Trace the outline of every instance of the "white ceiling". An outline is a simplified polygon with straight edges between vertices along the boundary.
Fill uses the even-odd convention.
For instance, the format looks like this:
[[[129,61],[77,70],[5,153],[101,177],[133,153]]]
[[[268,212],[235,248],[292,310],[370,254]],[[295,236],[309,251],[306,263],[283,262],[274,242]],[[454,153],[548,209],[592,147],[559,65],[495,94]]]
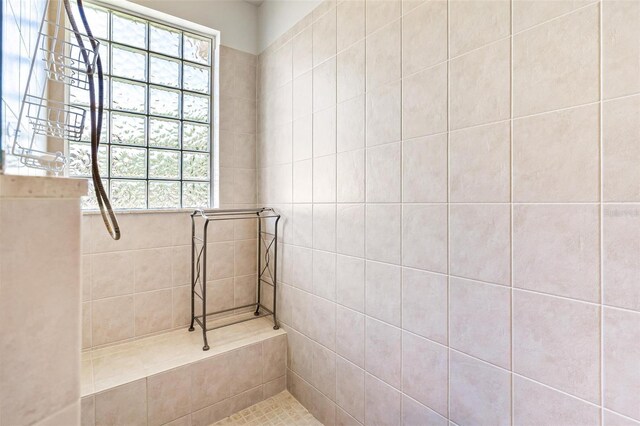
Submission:
[[[258,7],[265,1],[263,0],[243,0],[246,1],[246,2]]]

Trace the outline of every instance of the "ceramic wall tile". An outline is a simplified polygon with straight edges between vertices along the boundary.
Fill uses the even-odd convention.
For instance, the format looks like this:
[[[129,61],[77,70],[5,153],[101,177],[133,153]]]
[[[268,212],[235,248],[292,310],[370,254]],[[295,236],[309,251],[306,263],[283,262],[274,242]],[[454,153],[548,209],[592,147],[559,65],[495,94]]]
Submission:
[[[445,417],[440,416],[436,412],[408,397],[403,396],[402,401],[402,424],[411,425],[415,424],[418,425],[427,424],[437,426],[446,426],[449,424]]]
[[[350,362],[338,357],[336,366],[337,386],[336,400],[337,404],[359,422],[364,422],[365,409],[364,404],[365,400],[364,396],[365,378],[365,371]]]
[[[431,273],[414,269],[403,268],[402,287],[402,328],[413,333],[443,344],[447,344],[447,324],[448,320],[447,305],[447,277],[444,275]]]
[[[402,312],[401,305],[401,294],[402,290],[401,277],[401,267],[374,262],[367,261],[365,266],[366,268],[365,291],[365,310],[366,314],[372,317],[397,326],[401,326],[401,316]]]
[[[149,424],[157,425],[164,424],[191,413],[191,397],[190,392],[191,378],[187,365],[167,372],[152,376],[147,379],[147,399],[148,421]]]
[[[514,36],[513,41],[514,49],[513,64],[514,116],[518,117],[593,102],[599,100],[599,41],[598,28],[599,5],[593,5],[530,29]]]
[[[266,340],[262,344],[262,369],[262,379],[264,383],[272,381],[284,376],[286,372],[287,344],[287,336],[280,336]]]
[[[462,352],[507,369],[511,366],[511,291],[504,287],[455,278],[450,278],[449,300],[450,346]]]
[[[401,13],[402,5],[400,0],[366,0],[366,33],[368,35],[376,31],[394,19],[400,17]]]
[[[402,133],[405,139],[445,132],[448,124],[447,83],[447,64],[442,64],[421,71],[403,79],[402,110],[402,118],[403,122]]]
[[[447,1],[429,1],[405,14],[402,19],[402,71],[404,77],[416,72],[444,61],[447,59]]]
[[[331,203],[332,204],[313,204],[313,248],[326,251],[335,252],[336,240],[336,205]]]
[[[603,107],[602,125],[603,131],[602,140],[603,184],[603,201],[640,201],[640,173],[636,166],[640,158],[640,148],[637,143],[637,135],[640,131],[640,95],[622,99],[604,102]]]
[[[450,270],[453,275],[505,285],[510,285],[511,252],[511,221],[510,206],[506,204],[459,204],[450,207],[449,218],[449,228],[450,250],[449,254]]]
[[[313,293],[316,295],[332,301],[336,301],[336,257],[335,253],[314,250],[313,257]]]
[[[510,118],[510,73],[511,63],[509,39],[485,46],[450,61],[449,69],[450,89],[450,128],[455,129],[494,122]]]
[[[364,315],[358,312],[338,306],[336,316],[336,353],[358,366],[364,369],[365,349],[365,319]]]
[[[367,92],[366,101],[366,146],[372,146],[399,141],[401,138],[401,85],[399,81],[372,90]]]
[[[510,202],[510,162],[511,138],[509,121],[485,126],[471,128],[450,133],[449,138],[450,177],[449,186],[450,202]]]
[[[521,424],[560,421],[579,424],[633,422],[633,374],[622,377],[622,352],[610,350],[612,377],[600,368],[601,341],[608,341],[599,319],[602,306],[629,314],[638,311],[636,225],[638,194],[637,115],[637,5],[628,0],[498,0],[494,1],[432,0],[330,0],[322,3],[267,51],[258,77],[271,88],[258,102],[260,129],[266,129],[259,142],[258,199],[294,213],[282,245],[282,319],[293,340],[288,384],[317,417],[336,424]],[[331,381],[312,373],[318,344],[336,355],[335,399]],[[411,348],[425,346],[423,353],[446,353],[447,371],[435,380],[443,386],[424,386],[439,369],[414,367],[437,358],[412,356]],[[609,334],[613,349],[626,345],[624,325]],[[291,93],[289,81],[299,78],[299,93]],[[599,399],[608,380],[609,401]],[[309,112],[309,75],[313,93]]]
[[[399,424],[401,420],[401,402],[402,394],[394,388],[382,381],[369,374],[366,374],[365,381],[365,424]]]
[[[401,76],[401,20],[396,20],[370,35],[366,39],[366,84],[367,90],[375,89],[385,84],[398,80]]]
[[[366,217],[366,223],[365,250],[367,259],[390,263],[399,264],[401,260],[401,206],[390,204],[367,204],[365,213]]]
[[[607,1],[602,2],[602,29],[603,95],[606,99],[637,93],[640,89],[640,59],[638,55],[639,49],[637,41],[640,36],[640,5],[633,1]]]
[[[135,332],[136,336],[143,335],[170,329],[172,326],[172,293],[171,289],[161,290],[143,293],[139,293],[134,296],[135,324]]]
[[[359,258],[337,255],[337,262],[336,278],[337,282],[337,300],[340,304],[355,310],[362,312],[364,311],[365,280],[365,261]]]
[[[640,332],[640,313],[620,310],[609,308],[604,309],[603,371],[604,383],[603,405],[613,410],[636,420],[640,420],[640,403],[637,390],[640,389],[640,374],[637,369],[639,362],[640,350],[637,343]]]
[[[444,346],[429,341],[405,332],[402,337],[402,388],[404,393],[442,415],[447,415],[448,409],[448,349]]]
[[[313,62],[314,66],[336,54],[336,41],[337,37],[336,32],[336,27],[337,23],[336,18],[336,9],[332,7],[332,9],[316,21],[313,25]]]
[[[364,38],[365,34],[365,0],[355,0],[357,1],[342,2],[337,5],[337,48],[339,52],[356,42]]]
[[[365,210],[363,205],[359,204],[338,204],[336,215],[336,252],[340,254],[362,257],[364,256],[365,240]]]
[[[442,273],[447,273],[447,208],[445,204],[439,205],[405,205],[403,209],[402,237],[402,264],[406,266]]]
[[[360,41],[337,55],[337,102],[343,102],[365,93],[365,45],[364,41]],[[363,2],[357,1],[346,3],[354,5],[363,4]],[[344,7],[355,7],[353,6],[340,6]]]
[[[600,413],[597,407],[575,398],[519,376],[514,376],[514,392],[513,396],[514,412],[514,422],[523,425],[532,425],[548,423],[577,424],[600,424]]]
[[[447,138],[445,134],[402,141],[402,194],[403,202],[447,202]]]
[[[461,0],[455,0],[450,3],[450,22],[449,26],[450,48],[450,56],[457,56],[464,53],[492,42],[509,36],[511,31],[510,17],[511,19],[510,0],[469,2]]]
[[[401,375],[402,365],[402,334],[400,329],[368,317],[366,321],[365,352],[365,367],[366,371],[396,388],[400,387],[402,379]]]
[[[314,344],[313,347],[312,374],[311,382],[314,386],[317,389],[328,398],[334,402],[336,398],[336,353],[318,344]]]
[[[98,346],[133,337],[134,335],[134,297],[130,295],[99,300],[92,302],[92,342],[94,346]]]
[[[538,294],[515,290],[513,304],[513,371],[591,402],[597,402],[599,398],[600,352],[598,343],[600,332],[600,309],[594,305]]]
[[[599,200],[599,139],[600,129],[598,117],[599,109],[596,104],[583,107],[514,120],[513,127],[513,194],[515,202],[593,202]]]
[[[105,392],[95,395],[95,425],[115,425],[120,424],[143,425],[147,424],[147,393],[146,380],[143,379],[124,385],[117,387]]]
[[[457,424],[475,423],[480,424],[507,425],[511,423],[511,402],[510,373],[486,363],[454,351],[450,351],[450,418]],[[475,395],[470,399],[468,395]]]
[[[401,176],[402,160],[401,143],[395,143],[381,146],[368,148],[366,151],[366,163],[365,167],[366,173],[366,201],[370,203],[395,202],[401,202]]]
[[[599,296],[599,215],[597,206],[588,204],[540,205],[518,205],[513,208],[513,254],[514,262],[513,281],[515,287],[523,288],[590,301],[597,301]]]
[[[617,204],[604,205],[603,214],[603,251],[602,255],[603,269],[603,303],[624,308],[640,311],[640,291],[637,285],[637,279],[640,275],[640,259],[635,255],[640,249],[640,205],[636,204],[623,205]]]
[[[365,147],[365,96],[361,95],[347,101],[338,104],[337,109],[337,152],[349,151]]]

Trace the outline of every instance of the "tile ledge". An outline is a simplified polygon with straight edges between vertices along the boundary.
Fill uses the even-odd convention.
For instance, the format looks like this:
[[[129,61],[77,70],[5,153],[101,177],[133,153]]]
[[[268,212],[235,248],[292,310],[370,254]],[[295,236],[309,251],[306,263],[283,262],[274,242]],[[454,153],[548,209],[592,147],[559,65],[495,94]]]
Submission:
[[[116,215],[135,215],[158,214],[175,214],[184,213],[191,214],[196,208],[177,208],[175,209],[113,209]],[[92,216],[101,214],[99,210],[92,209],[90,210],[83,210],[82,213],[85,216]]]
[[[82,351],[81,397],[91,396],[128,383],[188,365],[276,337],[287,334],[284,329],[273,330],[273,324],[270,318],[265,317],[253,321],[249,321],[211,330],[207,334],[210,347],[209,351],[202,351],[203,343],[201,329],[196,325],[196,332],[187,332],[186,327],[123,343],[116,343]],[[244,316],[253,316],[253,312],[232,317],[238,319]],[[221,324],[231,317],[213,321]]]
[[[157,208],[159,209],[150,208],[148,209],[114,209],[114,212],[118,215],[147,215],[152,214],[190,214],[199,208]],[[258,207],[258,205],[254,203],[242,203],[242,204],[226,205],[214,207],[201,207],[210,210],[218,209],[240,207],[253,208]],[[92,209],[88,210],[83,210],[82,213],[85,216],[89,216],[100,215],[100,211],[96,209]]]
[[[4,175],[0,174],[0,198],[78,198],[87,195],[88,185],[87,179],[77,178],[38,176]]]

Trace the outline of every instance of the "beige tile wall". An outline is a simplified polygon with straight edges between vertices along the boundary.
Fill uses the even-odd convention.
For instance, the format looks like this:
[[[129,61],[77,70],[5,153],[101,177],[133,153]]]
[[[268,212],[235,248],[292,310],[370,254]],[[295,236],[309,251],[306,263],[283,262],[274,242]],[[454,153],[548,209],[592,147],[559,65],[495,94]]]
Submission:
[[[82,398],[82,426],[111,425],[160,425],[171,424],[206,426],[285,390],[286,354],[286,335],[280,335],[175,368],[99,392]]]
[[[219,93],[220,95],[219,128],[219,199],[220,207],[227,207],[233,205],[255,205],[256,199],[256,75],[257,56],[224,46],[220,47]]]
[[[640,68],[640,3],[632,0],[549,1],[545,0],[349,0],[325,2],[259,56],[258,202],[279,207],[283,218],[279,307],[289,340],[288,389],[325,424],[492,424],[640,424]]]
[[[87,192],[86,182],[78,180],[38,177],[0,175],[0,360],[0,425],[36,425],[77,424],[80,414],[80,261],[80,197]]]
[[[83,220],[83,348],[99,346],[186,326],[190,322],[191,224],[189,212],[137,213],[120,213],[119,220],[123,236],[120,241],[112,241],[106,232],[100,215],[86,213]],[[220,130],[218,150],[217,199],[221,208],[254,206],[256,201],[255,179],[256,167],[255,123],[256,83],[256,56],[221,45],[220,54]],[[246,222],[240,223],[225,222],[213,224],[209,231],[208,284],[210,310],[226,309],[251,303],[255,298],[255,226]]]

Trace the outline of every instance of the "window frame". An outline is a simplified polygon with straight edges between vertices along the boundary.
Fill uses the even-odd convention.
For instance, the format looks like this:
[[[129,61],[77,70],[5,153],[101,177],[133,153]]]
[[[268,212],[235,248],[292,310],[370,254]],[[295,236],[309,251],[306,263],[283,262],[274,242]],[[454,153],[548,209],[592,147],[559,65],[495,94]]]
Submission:
[[[112,177],[110,168],[112,154],[110,149],[107,155],[108,178],[102,178],[109,181],[109,194],[111,194],[111,182],[121,180],[146,182],[145,208],[117,208],[119,212],[190,211],[196,208],[182,206],[183,182],[209,183],[209,194],[208,205],[203,208],[216,208],[219,203],[219,166],[219,72],[220,32],[202,25],[124,0],[87,0],[84,4],[108,10],[110,14],[121,13],[147,21],[146,35],[147,39],[146,48],[141,48],[113,40],[111,19],[109,23],[109,68],[105,73],[110,81],[114,79],[135,83],[142,83],[146,85],[145,113],[132,113],[145,119],[145,145],[137,146],[145,150],[146,162],[146,177],[140,178]],[[184,123],[199,124],[192,120],[185,120],[182,115],[178,118],[151,114],[149,103],[151,88],[160,88],[179,91],[180,95],[179,103],[182,111],[184,94],[206,95],[209,99],[209,146],[208,152],[189,150],[184,150],[182,144],[182,128]],[[187,34],[208,39],[211,43],[210,49],[210,64],[206,65],[185,59],[183,53],[184,39],[181,39],[181,47],[180,57],[173,57],[151,50],[149,36],[149,24],[155,24]],[[129,78],[111,75],[112,50],[114,46],[136,49],[145,53],[146,78],[144,82]],[[174,120],[180,123],[180,144],[179,148],[156,147],[148,144],[149,134],[149,122],[151,118]],[[181,84],[179,89],[151,82],[149,69],[152,55],[162,58],[170,58],[180,62],[180,74]],[[179,179],[149,178],[149,158],[152,150],[179,153]],[[180,182],[180,207],[149,207],[149,182]],[[208,154],[209,180],[183,179],[183,155],[190,152]],[[209,76],[209,93],[205,94],[184,88],[183,75],[183,64],[208,67],[210,71]],[[130,111],[112,110],[112,87],[109,83],[105,88],[105,110],[108,114],[103,122],[103,136],[111,127],[112,113],[130,114]],[[137,145],[112,143],[110,131],[108,137],[110,147],[124,147],[135,148]],[[65,141],[65,153],[69,159],[70,142]],[[95,208],[83,208],[83,212],[93,212]],[[69,102],[69,90],[66,90],[65,97]]]

